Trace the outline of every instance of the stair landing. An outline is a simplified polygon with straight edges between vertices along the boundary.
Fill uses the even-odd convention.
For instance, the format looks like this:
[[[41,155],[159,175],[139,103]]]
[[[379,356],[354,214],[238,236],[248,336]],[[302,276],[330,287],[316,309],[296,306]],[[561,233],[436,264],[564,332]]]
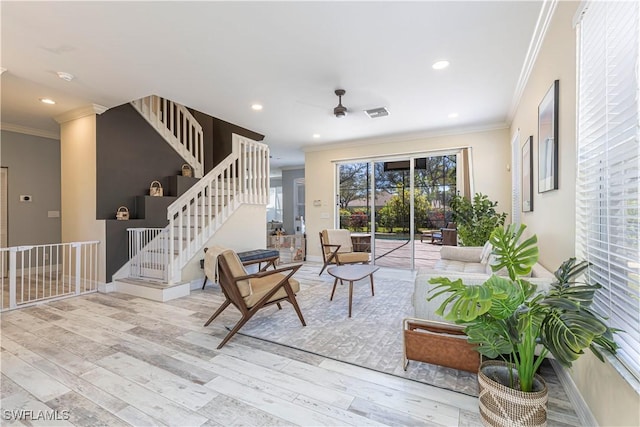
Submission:
[[[190,295],[190,282],[184,282],[176,284],[168,284],[150,280],[128,278],[114,280],[115,290],[122,293],[136,296],[160,302],[164,302]]]

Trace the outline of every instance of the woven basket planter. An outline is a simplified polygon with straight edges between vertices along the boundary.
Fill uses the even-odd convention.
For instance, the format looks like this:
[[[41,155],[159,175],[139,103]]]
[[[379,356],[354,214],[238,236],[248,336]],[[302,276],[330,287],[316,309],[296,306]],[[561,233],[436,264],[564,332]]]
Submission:
[[[534,381],[534,392],[525,392],[507,387],[503,384],[509,384],[509,367],[506,363],[498,361],[487,361],[482,364],[478,373],[479,391],[479,405],[481,418],[484,425],[493,427],[530,426],[547,426],[547,387],[542,377],[536,375]],[[517,371],[512,367],[514,377],[517,381]]]

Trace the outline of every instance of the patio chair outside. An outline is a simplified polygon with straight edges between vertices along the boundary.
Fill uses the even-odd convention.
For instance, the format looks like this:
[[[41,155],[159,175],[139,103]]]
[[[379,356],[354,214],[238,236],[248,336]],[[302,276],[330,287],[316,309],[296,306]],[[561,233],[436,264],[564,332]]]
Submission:
[[[272,270],[259,272],[248,275],[237,255],[233,250],[226,250],[218,256],[219,283],[225,296],[225,301],[203,326],[207,326],[231,304],[235,306],[243,316],[225,337],[217,348],[222,348],[259,309],[275,304],[281,309],[280,302],[287,301],[292,304],[303,326],[307,326],[296,300],[295,294],[300,291],[300,283],[292,277],[302,265],[300,264],[290,265]]]

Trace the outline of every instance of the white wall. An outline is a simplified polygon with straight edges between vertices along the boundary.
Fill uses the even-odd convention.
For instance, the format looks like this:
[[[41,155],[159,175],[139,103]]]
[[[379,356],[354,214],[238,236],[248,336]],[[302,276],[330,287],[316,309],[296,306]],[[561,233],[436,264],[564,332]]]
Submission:
[[[511,134],[519,128],[522,141],[530,135],[534,135],[534,194],[534,212],[522,213],[522,222],[528,225],[528,231],[538,235],[541,264],[553,271],[566,259],[575,255],[575,213],[576,165],[576,61],[576,34],[571,24],[579,2],[558,2],[558,5],[512,123]],[[572,377],[594,416],[602,426],[640,426],[640,397],[618,373],[607,363],[602,363],[588,352],[575,363],[571,371]],[[540,102],[555,79],[560,79],[559,139],[559,190],[537,194],[538,160],[537,109]]]
[[[61,230],[62,240],[66,242],[100,240],[98,257],[99,267],[98,279],[100,283],[105,283],[106,247],[105,220],[96,220],[96,114],[92,114],[77,118],[61,123]]]
[[[453,148],[472,147],[474,191],[485,194],[492,200],[498,201],[498,210],[509,212],[511,201],[510,187],[511,176],[506,166],[510,163],[510,143],[509,130],[503,129],[418,138],[399,138],[395,140],[382,142],[374,140],[340,146],[320,147],[305,153],[306,210],[307,251],[308,259],[319,260],[321,255],[318,234],[322,229],[335,227],[335,190],[336,182],[334,161],[380,156],[390,156],[396,154],[419,153]],[[321,200],[321,206],[313,206],[313,200]],[[328,214],[328,218],[321,217]]]
[[[207,243],[204,247],[209,247],[215,245],[229,248],[238,252],[256,249],[262,249],[266,248],[266,206],[260,205],[243,204],[231,215],[225,223],[214,235]],[[204,272],[200,267],[200,259],[204,259],[204,251],[202,250],[184,267],[182,274],[183,281],[190,281],[204,278]]]

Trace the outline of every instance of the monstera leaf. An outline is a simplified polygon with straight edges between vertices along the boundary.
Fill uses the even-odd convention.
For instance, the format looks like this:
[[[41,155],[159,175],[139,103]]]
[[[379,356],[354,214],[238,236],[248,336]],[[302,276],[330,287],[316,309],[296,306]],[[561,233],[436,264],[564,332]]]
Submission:
[[[479,319],[475,323],[465,328],[465,332],[468,337],[468,342],[474,344],[478,344],[477,351],[483,355],[490,358],[495,358],[501,355],[513,353],[514,349],[513,344],[509,337],[505,335],[505,326],[492,320],[488,321],[484,319]]]
[[[535,235],[527,239],[520,243],[519,241],[526,227],[524,224],[520,225],[512,224],[505,228],[498,228],[491,234],[490,241],[493,247],[493,252],[497,257],[496,262],[491,266],[494,272],[503,268],[507,269],[510,278],[515,281],[518,276],[528,276],[538,259],[537,237]]]

